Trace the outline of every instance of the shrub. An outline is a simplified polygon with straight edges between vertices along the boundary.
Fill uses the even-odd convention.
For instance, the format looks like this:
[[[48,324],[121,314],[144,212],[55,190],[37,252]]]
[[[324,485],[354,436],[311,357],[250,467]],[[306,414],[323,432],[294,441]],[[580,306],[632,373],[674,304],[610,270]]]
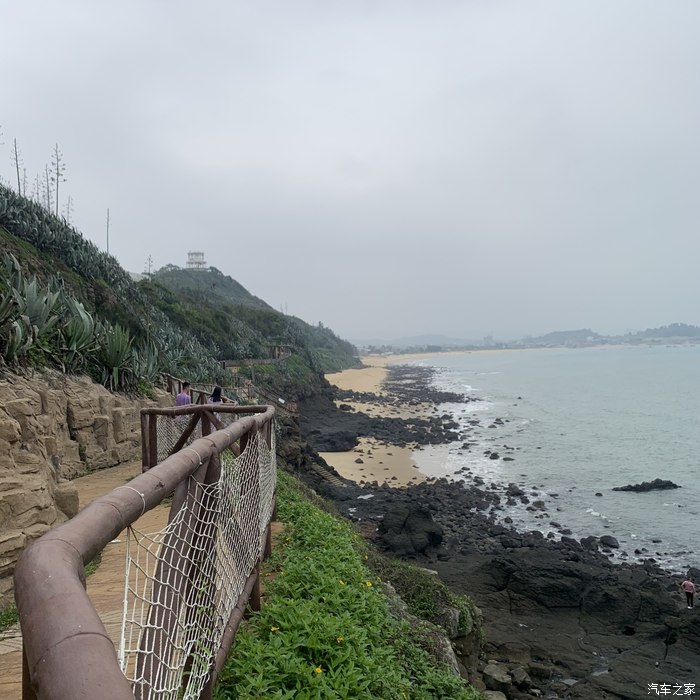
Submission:
[[[220,678],[216,696],[220,700],[231,698],[292,698],[296,700],[340,698],[415,699],[441,698],[457,700],[479,697],[464,681],[436,664],[413,640],[413,630],[410,625],[391,616],[378,579],[366,566],[363,542],[350,525],[313,505],[296,490],[293,478],[280,472],[278,498],[280,519],[285,523],[285,529],[271,560],[263,607],[239,631],[232,653]]]

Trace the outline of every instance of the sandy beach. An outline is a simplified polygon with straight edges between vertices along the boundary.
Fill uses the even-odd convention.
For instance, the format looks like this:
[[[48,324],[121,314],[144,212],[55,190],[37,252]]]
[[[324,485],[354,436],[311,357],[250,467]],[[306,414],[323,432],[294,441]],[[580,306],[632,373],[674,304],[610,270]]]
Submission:
[[[354,450],[343,452],[320,452],[323,459],[343,476],[358,483],[375,481],[398,487],[419,483],[431,477],[419,470],[413,457],[414,447],[401,447],[362,437]],[[325,375],[328,382],[339,389],[385,396],[382,386],[388,375],[388,366],[416,361],[432,355],[426,354],[398,354],[394,355],[374,355],[362,357],[363,367]],[[436,408],[431,404],[409,405],[388,405],[369,400],[360,402],[354,401],[336,401],[336,405],[347,404],[353,411],[360,412],[372,417],[391,417],[406,418],[430,415]]]

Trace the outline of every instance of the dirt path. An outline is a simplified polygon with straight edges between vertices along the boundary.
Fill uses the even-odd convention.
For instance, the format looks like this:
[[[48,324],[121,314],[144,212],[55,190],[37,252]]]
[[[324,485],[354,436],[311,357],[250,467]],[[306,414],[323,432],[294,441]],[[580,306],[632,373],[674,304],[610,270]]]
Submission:
[[[120,630],[123,596],[125,557],[125,542],[123,533],[103,550],[100,566],[87,582],[87,591],[113,641],[117,644]],[[0,634],[0,699],[5,700],[21,700],[22,663],[21,658],[21,634],[18,626]],[[96,498],[123,484],[141,472],[141,462],[137,461],[104,470],[73,480],[78,490],[81,509]],[[148,532],[157,531],[167,523],[168,506],[160,506],[145,514],[138,522],[138,530]]]

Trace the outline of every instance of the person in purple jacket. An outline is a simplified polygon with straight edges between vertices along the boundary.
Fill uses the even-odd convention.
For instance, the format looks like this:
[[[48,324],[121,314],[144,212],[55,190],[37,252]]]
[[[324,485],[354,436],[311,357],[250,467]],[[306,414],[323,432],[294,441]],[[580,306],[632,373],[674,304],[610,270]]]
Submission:
[[[696,586],[693,577],[689,577],[680,584],[681,589],[685,592],[686,596],[687,608],[691,610],[694,606],[694,594],[696,591]]]
[[[184,382],[182,387],[182,391],[177,395],[176,400],[176,406],[183,406],[193,403],[190,394],[190,385],[188,382]]]

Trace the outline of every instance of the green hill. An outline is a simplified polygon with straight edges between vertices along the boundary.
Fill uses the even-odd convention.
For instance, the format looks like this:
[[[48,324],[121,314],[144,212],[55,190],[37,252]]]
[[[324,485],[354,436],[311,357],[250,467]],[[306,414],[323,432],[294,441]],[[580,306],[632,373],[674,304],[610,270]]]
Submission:
[[[271,310],[272,308],[267,303],[251,294],[238,282],[229,276],[225,275],[215,267],[211,267],[201,270],[183,269],[173,264],[167,265],[156,272],[153,278],[174,292],[180,292],[199,293],[210,300],[261,309]]]
[[[321,325],[315,326],[277,311],[247,291],[242,285],[213,267],[203,271],[182,270],[169,265],[151,278],[135,282],[116,260],[82,237],[80,232],[35,202],[0,184],[0,240],[5,255],[0,261],[0,363],[12,366],[57,366],[66,371],[85,371],[112,388],[132,390],[153,380],[159,371],[194,380],[225,384],[231,376],[221,365],[224,360],[268,363],[273,356],[280,358],[261,375],[275,386],[284,386],[291,397],[307,384],[320,382],[322,373],[358,365],[354,347]]]

